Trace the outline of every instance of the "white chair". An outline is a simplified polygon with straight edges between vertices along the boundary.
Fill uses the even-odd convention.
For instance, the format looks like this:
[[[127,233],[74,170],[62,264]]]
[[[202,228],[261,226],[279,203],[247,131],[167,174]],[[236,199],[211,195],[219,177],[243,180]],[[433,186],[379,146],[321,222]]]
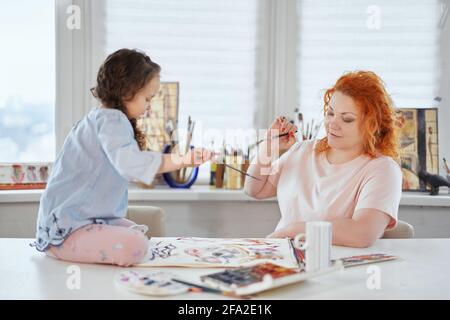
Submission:
[[[126,218],[138,224],[148,225],[149,229],[146,235],[149,237],[159,237],[164,236],[165,232],[164,218],[164,214],[162,209],[158,207],[148,206],[129,206],[127,212]]]
[[[412,225],[401,220],[398,220],[396,227],[393,229],[385,231],[385,232],[382,237],[384,239],[399,239],[404,238],[402,239],[410,238],[414,238],[414,228]]]

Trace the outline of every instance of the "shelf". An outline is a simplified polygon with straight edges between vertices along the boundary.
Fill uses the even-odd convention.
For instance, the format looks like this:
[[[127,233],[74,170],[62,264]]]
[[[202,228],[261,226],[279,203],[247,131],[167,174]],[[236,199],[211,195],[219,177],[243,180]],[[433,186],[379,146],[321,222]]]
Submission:
[[[166,187],[158,187],[151,189],[145,189],[134,187],[130,187],[129,192],[129,201],[169,201],[173,202],[180,201],[253,201],[276,202],[276,198],[261,200],[257,200],[250,197],[241,190],[213,189],[205,185],[194,186],[189,189],[173,189]],[[450,207],[450,194],[447,193],[447,189],[442,188],[441,194],[435,196],[431,196],[427,193],[403,192],[400,204],[402,206],[417,206],[440,207]],[[4,190],[0,192],[0,203],[15,203],[38,202],[44,190]]]

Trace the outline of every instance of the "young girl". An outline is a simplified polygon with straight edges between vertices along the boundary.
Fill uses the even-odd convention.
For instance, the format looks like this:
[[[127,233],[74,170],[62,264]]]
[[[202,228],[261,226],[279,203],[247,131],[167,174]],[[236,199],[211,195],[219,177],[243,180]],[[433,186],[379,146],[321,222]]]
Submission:
[[[140,262],[146,254],[148,246],[148,239],[131,221],[124,219],[128,203],[128,183],[132,180],[139,180],[147,184],[151,183],[156,173],[172,171],[189,166],[197,166],[211,158],[211,153],[203,149],[195,149],[183,156],[164,154],[144,150],[146,143],[145,135],[136,127],[136,119],[149,108],[152,98],[158,93],[160,84],[160,66],[155,63],[146,55],[135,50],[121,49],[110,55],[99,69],[94,94],[101,102],[101,107],[94,109],[73,127],[68,135],[60,153],[55,161],[51,175],[41,199],[37,224],[36,249],[58,259],[77,262],[116,264],[122,266],[129,266]]]

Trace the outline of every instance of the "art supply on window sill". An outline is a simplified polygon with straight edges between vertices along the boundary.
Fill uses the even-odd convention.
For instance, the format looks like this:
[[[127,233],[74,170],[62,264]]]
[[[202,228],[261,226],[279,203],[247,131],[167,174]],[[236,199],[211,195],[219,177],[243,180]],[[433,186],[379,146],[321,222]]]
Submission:
[[[233,150],[232,153],[227,155],[225,161],[226,170],[225,168],[226,184],[226,188],[235,190],[243,187],[241,184],[241,175],[243,172],[236,167],[241,165],[243,161],[242,154],[236,150]]]
[[[222,163],[218,163],[216,164],[215,183],[215,187],[219,189],[219,188],[223,188],[223,184],[224,182],[223,177],[224,179],[225,165]]]
[[[184,180],[181,180],[182,175],[181,174],[181,170],[171,172],[167,172],[162,174],[165,182],[172,188],[181,188],[185,189],[189,188],[194,184],[197,179],[199,171],[199,167],[191,167],[185,168],[184,175]],[[170,153],[177,152],[172,148],[177,148],[178,145],[166,144],[163,149],[163,153]]]
[[[193,121],[191,120],[191,116],[188,117],[187,133],[185,149],[184,154],[186,154],[189,152],[191,145],[190,146],[192,139],[195,126],[195,121]],[[184,168],[180,170],[180,179],[177,180],[181,181],[185,181],[186,175],[186,168]]]
[[[245,179],[247,176],[257,180],[261,180],[260,179],[249,174],[247,172],[250,165],[250,162],[248,156],[245,156],[244,159],[244,161],[241,166],[242,170],[241,179],[241,184],[243,187],[245,183]]]
[[[323,122],[322,120],[319,124],[314,125],[314,119],[312,119],[311,122],[308,122],[306,128],[306,132],[302,132],[302,136],[303,140],[309,140],[313,139],[313,140],[317,139],[318,134],[322,126]]]
[[[225,188],[230,189],[242,189],[245,181],[245,177],[249,177],[257,180],[261,180],[261,179],[249,174],[246,172],[250,164],[248,158],[246,157],[239,156],[237,152],[234,152],[233,155],[223,157],[222,153],[214,153],[214,155],[219,156],[218,161],[214,163],[215,174],[214,175],[216,182],[216,188],[222,188],[225,184]],[[234,173],[230,171],[232,170],[240,174]]]

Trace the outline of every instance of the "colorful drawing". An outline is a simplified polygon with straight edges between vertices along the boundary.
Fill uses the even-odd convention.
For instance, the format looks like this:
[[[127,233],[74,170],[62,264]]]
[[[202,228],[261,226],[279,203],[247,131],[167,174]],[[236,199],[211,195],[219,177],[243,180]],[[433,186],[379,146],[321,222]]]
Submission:
[[[400,154],[403,178],[403,190],[427,191],[427,187],[424,182],[420,181],[418,174],[422,169],[432,174],[438,174],[438,152],[437,109],[433,108],[427,109],[396,109],[396,123],[399,129]]]
[[[36,167],[32,165],[28,165],[30,166],[27,166],[27,178],[29,182],[33,182],[37,181],[36,171]]]
[[[13,174],[11,177],[12,181],[15,183],[22,183],[25,176],[21,165],[13,165]]]
[[[241,245],[225,244],[221,246],[210,246],[203,248],[191,248],[185,249],[185,253],[191,256],[196,257],[198,261],[207,263],[224,264],[229,264],[233,262],[233,260],[238,260],[244,262],[250,262],[257,259],[282,259],[283,257],[277,253],[277,249],[273,247],[264,247],[260,248],[256,247],[248,247]]]
[[[288,239],[252,239],[244,238],[240,239],[220,238],[167,238],[154,238],[150,239],[149,260],[139,265],[148,267],[155,266],[178,266],[201,267],[238,267],[252,265],[264,262],[273,262],[278,264],[287,268],[298,268],[299,266]]]
[[[0,190],[10,190],[33,189],[43,189],[45,188],[51,165],[50,163],[27,163],[22,163],[18,164],[12,163],[2,163],[0,166]],[[39,172],[40,176],[38,176],[38,168],[42,168],[45,167],[45,171],[41,170],[41,172]]]
[[[39,169],[40,177],[41,181],[46,182],[48,178],[49,170],[48,166],[43,166]]]

